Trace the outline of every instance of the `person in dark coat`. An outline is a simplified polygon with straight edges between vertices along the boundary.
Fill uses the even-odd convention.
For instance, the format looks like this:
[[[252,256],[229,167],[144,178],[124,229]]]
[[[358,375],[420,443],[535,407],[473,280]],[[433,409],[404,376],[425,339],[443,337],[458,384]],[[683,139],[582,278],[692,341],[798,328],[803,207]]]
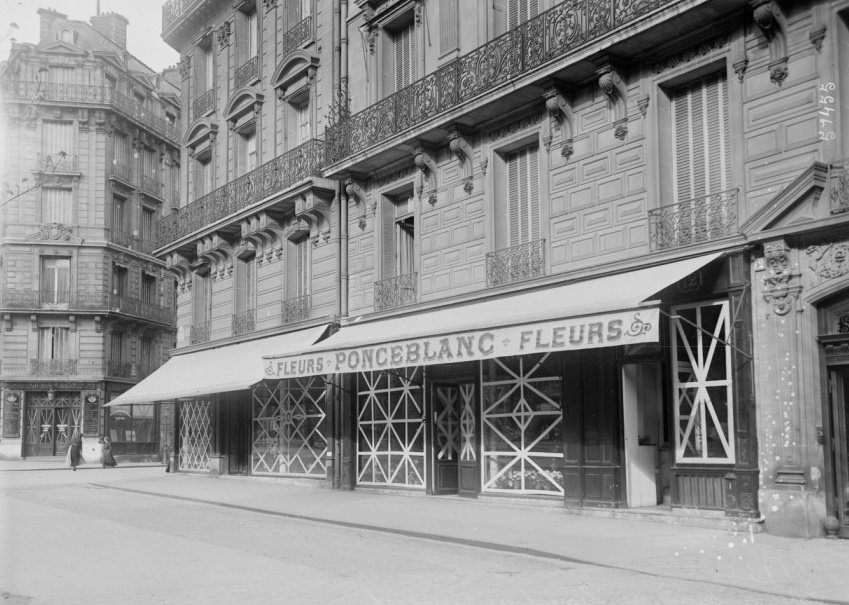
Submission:
[[[82,463],[82,438],[79,429],[75,428],[71,437],[67,454],[66,459],[67,464],[75,471],[77,466]]]
[[[112,452],[112,443],[110,437],[106,436],[102,441],[101,456],[101,461],[103,468],[117,466],[117,463]]]

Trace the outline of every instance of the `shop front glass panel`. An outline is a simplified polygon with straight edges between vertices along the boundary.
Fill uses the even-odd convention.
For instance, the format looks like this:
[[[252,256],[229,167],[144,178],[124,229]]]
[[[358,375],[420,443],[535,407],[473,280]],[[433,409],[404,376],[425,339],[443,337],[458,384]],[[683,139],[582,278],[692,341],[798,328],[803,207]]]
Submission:
[[[190,471],[208,471],[210,467],[210,457],[212,441],[212,417],[211,402],[207,400],[194,400],[180,403],[180,436],[179,469]]]

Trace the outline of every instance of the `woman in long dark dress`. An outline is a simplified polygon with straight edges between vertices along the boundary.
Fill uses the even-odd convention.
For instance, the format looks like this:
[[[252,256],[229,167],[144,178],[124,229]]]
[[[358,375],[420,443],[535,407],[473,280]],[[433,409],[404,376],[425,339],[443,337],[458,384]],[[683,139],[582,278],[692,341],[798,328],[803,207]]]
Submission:
[[[101,461],[103,468],[110,467],[114,467],[118,465],[112,453],[111,440],[108,436],[104,437],[101,450]]]
[[[82,462],[82,437],[79,431],[79,429],[75,428],[69,442],[69,446],[66,460],[69,466],[75,471],[77,466]]]

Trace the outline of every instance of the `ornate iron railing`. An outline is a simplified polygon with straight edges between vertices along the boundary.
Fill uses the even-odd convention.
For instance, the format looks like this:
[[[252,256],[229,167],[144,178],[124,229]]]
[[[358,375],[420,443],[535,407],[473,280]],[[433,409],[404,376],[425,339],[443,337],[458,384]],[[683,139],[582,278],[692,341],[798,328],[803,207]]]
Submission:
[[[175,142],[179,140],[179,134],[175,125],[169,122],[164,118],[155,114],[152,110],[143,106],[130,97],[112,89],[106,89],[105,95],[116,109],[123,114],[147,127],[160,135],[169,139]]]
[[[79,168],[78,155],[66,153],[61,159],[57,154],[37,153],[34,167],[34,171],[45,172],[54,172],[59,174],[69,172],[78,172]]]
[[[136,367],[136,378],[141,379],[146,377],[155,371],[159,366],[148,364],[138,364]]]
[[[155,244],[154,240],[150,239],[138,239],[137,242],[136,249],[141,252],[147,254],[151,254],[155,248]]]
[[[234,73],[234,89],[238,89],[248,84],[259,77],[259,63],[258,56],[254,56],[237,68]]]
[[[78,359],[50,359],[46,360],[36,359],[30,359],[30,373],[34,375],[77,375]]]
[[[486,253],[486,264],[487,286],[494,287],[538,277],[544,274],[545,266],[545,239],[541,239]]]
[[[309,319],[311,311],[311,298],[309,294],[297,297],[291,298],[283,301],[282,306],[282,320],[283,324],[292,323]]]
[[[155,196],[161,198],[163,185],[155,177],[147,175],[141,175],[140,180],[140,189]]]
[[[104,310],[107,306],[107,295],[103,292],[77,292],[29,289],[11,289],[3,292],[3,307],[11,309],[74,310]]]
[[[162,7],[162,31],[164,32],[176,22],[182,15],[188,12],[196,5],[200,3],[200,0],[168,0]]]
[[[115,244],[128,248],[132,248],[134,244],[134,238],[132,233],[126,231],[113,229],[110,233],[109,241]]]
[[[325,148],[322,140],[314,139],[264,164],[258,168],[237,178],[223,186],[162,218],[157,224],[156,247],[162,247],[229,215],[252,205],[271,195],[286,189],[300,181],[320,174],[320,170],[324,165],[324,156]]]
[[[374,285],[374,307],[376,311],[398,307],[414,303],[417,301],[417,273],[411,273],[376,281]]]
[[[112,311],[163,323],[170,324],[173,322],[173,311],[169,308],[153,303],[147,302],[134,298],[114,294],[110,296],[110,302],[109,307]]]
[[[256,312],[254,308],[243,312],[232,315],[232,331],[233,335],[241,335],[253,332],[256,328]]]
[[[830,201],[830,209],[832,214],[843,213],[849,211],[849,158],[837,162],[829,165],[828,176],[828,193]]]
[[[125,362],[109,360],[107,362],[107,373],[109,376],[120,377],[132,377],[133,373],[133,364],[129,362]]]
[[[215,101],[215,93],[214,89],[210,89],[200,95],[193,101],[192,108],[192,117],[197,118],[202,116],[214,109]]]
[[[673,3],[678,0],[567,0],[527,21],[469,53],[456,59],[410,85],[327,129],[328,163],[332,164],[381,142],[513,79],[598,39],[656,8]]]
[[[207,342],[210,340],[210,321],[196,323],[190,326],[190,344],[197,344]]]
[[[686,246],[702,242],[713,240],[731,235],[737,231],[737,188],[699,197],[655,209],[649,210],[650,239],[654,250]]]
[[[290,53],[307,43],[313,37],[312,20],[312,16],[308,16],[290,29],[282,36],[280,56],[282,60]]]
[[[120,178],[130,184],[134,184],[133,177],[133,169],[132,165],[128,163],[118,162],[117,160],[113,160],[110,169],[110,177]]]

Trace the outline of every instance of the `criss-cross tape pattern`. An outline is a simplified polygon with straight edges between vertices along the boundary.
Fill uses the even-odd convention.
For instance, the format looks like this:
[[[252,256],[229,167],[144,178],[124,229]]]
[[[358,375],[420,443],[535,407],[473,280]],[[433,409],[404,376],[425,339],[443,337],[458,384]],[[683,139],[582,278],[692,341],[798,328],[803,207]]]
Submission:
[[[191,471],[209,471],[212,439],[211,404],[209,400],[193,400],[180,403],[180,436],[179,469]]]
[[[414,486],[423,488],[425,484],[425,425],[423,421],[422,372],[420,367],[400,369],[397,373],[379,372],[359,373],[358,408],[358,444],[357,449],[358,469],[357,480],[361,484]]]
[[[459,386],[459,393],[461,401],[461,407],[459,427],[460,429],[460,460],[464,462],[469,462],[477,460],[477,454],[475,446],[475,384],[466,383]]]
[[[452,386],[440,386],[434,389],[436,397],[434,404],[434,445],[436,449],[436,456],[438,460],[456,460],[459,454],[459,433],[457,403],[459,398],[458,390]]]

